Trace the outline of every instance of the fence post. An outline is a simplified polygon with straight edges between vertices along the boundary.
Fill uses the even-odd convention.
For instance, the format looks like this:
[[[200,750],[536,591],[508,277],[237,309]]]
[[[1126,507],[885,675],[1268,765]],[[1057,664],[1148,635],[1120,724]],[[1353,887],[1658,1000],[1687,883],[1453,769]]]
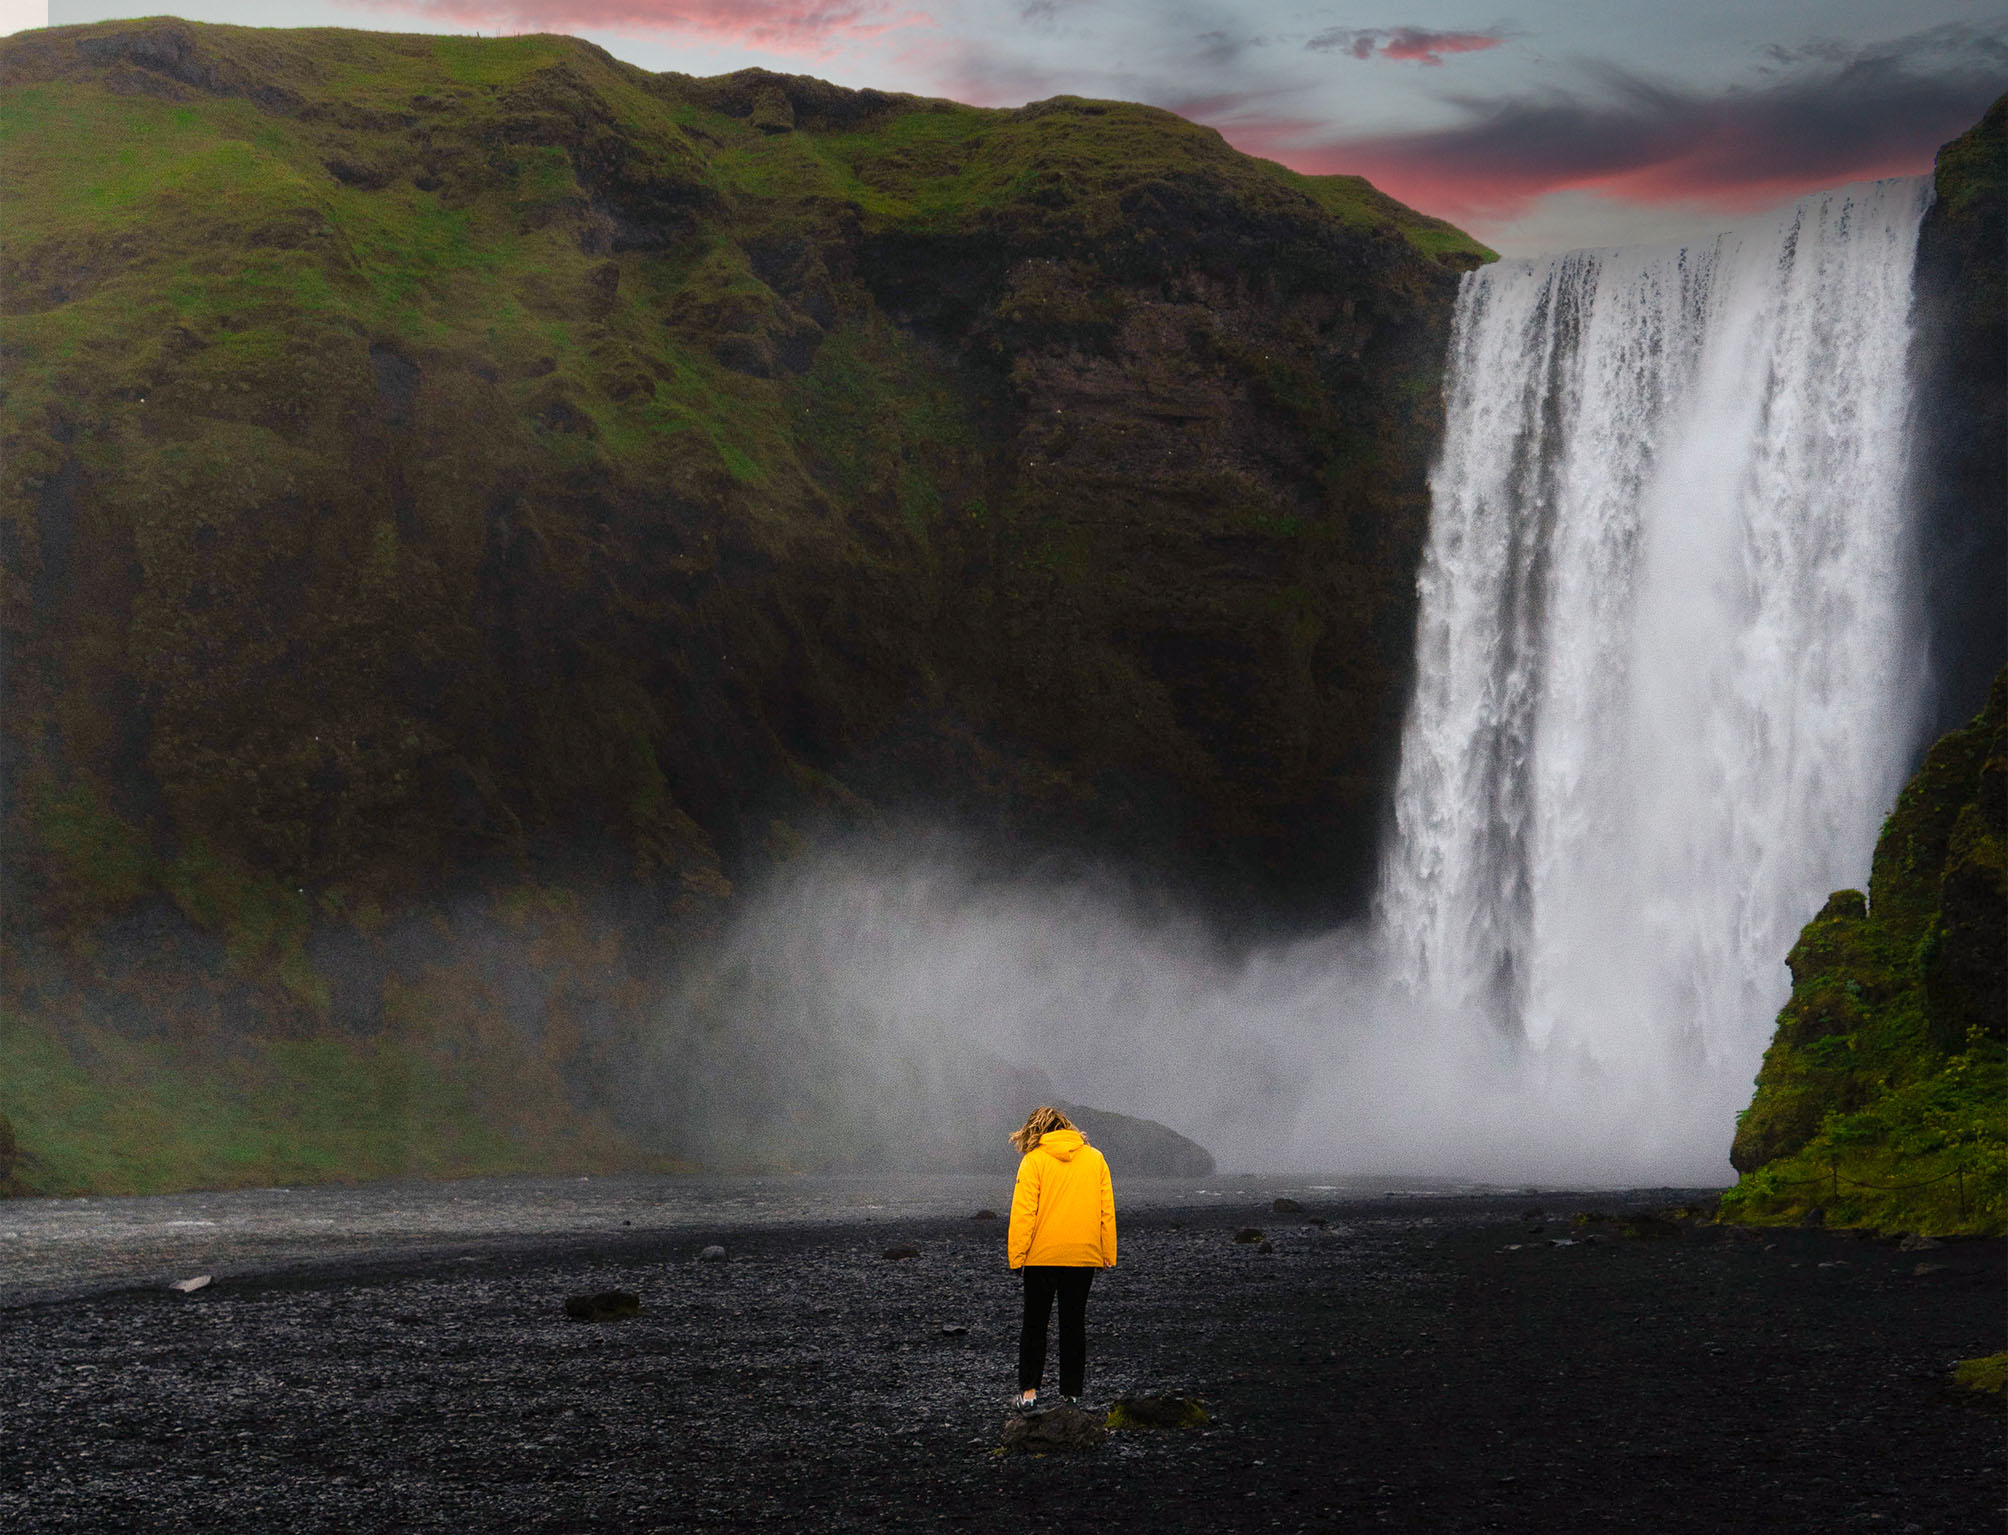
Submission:
[[[1956,1169],[1960,1217],[1963,1221],[1967,1214],[1963,1183],[1963,1174],[1964,1170],[1963,1163],[1956,1165]]]

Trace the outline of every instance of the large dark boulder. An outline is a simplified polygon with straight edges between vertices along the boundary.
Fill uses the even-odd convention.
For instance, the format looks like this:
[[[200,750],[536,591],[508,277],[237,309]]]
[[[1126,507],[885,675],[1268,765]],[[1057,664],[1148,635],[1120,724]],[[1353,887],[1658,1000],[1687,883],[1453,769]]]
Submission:
[[[1093,1145],[1103,1152],[1116,1175],[1175,1177],[1207,1176],[1215,1172],[1215,1159],[1203,1146],[1157,1122],[1078,1105],[1064,1105],[1064,1111]]]

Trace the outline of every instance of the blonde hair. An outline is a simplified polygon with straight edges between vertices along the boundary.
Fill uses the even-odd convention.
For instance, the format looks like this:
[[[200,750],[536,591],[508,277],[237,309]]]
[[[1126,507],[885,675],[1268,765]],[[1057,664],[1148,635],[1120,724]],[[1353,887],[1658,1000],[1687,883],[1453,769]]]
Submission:
[[[1023,1126],[1008,1138],[1021,1155],[1026,1154],[1036,1147],[1044,1134],[1059,1130],[1073,1130],[1078,1129],[1063,1111],[1051,1106],[1041,1106],[1031,1112]]]

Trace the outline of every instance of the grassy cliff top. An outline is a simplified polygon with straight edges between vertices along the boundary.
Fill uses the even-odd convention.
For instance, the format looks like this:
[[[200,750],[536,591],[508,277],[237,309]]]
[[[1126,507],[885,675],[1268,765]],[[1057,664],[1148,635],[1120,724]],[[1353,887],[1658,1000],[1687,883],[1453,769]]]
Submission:
[[[395,189],[418,262],[437,271],[456,265],[458,228],[441,228],[434,209],[463,205],[452,182],[424,169],[437,140],[508,156],[511,146],[596,147],[623,180],[647,179],[664,198],[705,208],[727,198],[822,197],[852,207],[868,226],[929,229],[1027,217],[1028,208],[1087,204],[1080,216],[1112,235],[1125,220],[1126,194],[1157,181],[1207,181],[1247,208],[1289,211],[1308,202],[1352,228],[1386,230],[1456,267],[1492,259],[1492,253],[1447,223],[1413,212],[1356,176],[1306,176],[1233,150],[1214,130],[1150,107],[1061,96],[1014,110],[981,108],[752,70],[710,79],[642,71],[579,39],[546,34],[497,39],[325,29],[259,29],[155,19],[21,33],[0,44],[0,82],[9,88],[0,141],[9,179],[10,245],[61,229],[127,227],[172,214],[177,199],[224,196],[247,206],[313,202],[339,216],[358,195]],[[557,191],[557,166],[530,158],[518,175],[517,214]]]

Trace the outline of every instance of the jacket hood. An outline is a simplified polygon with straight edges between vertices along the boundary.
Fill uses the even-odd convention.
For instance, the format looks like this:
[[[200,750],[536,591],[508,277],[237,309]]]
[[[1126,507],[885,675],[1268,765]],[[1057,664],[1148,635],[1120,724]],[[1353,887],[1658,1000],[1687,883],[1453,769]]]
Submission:
[[[1034,1149],[1046,1151],[1062,1162],[1069,1161],[1087,1142],[1082,1133],[1072,1129],[1062,1129],[1048,1132],[1041,1136]]]

